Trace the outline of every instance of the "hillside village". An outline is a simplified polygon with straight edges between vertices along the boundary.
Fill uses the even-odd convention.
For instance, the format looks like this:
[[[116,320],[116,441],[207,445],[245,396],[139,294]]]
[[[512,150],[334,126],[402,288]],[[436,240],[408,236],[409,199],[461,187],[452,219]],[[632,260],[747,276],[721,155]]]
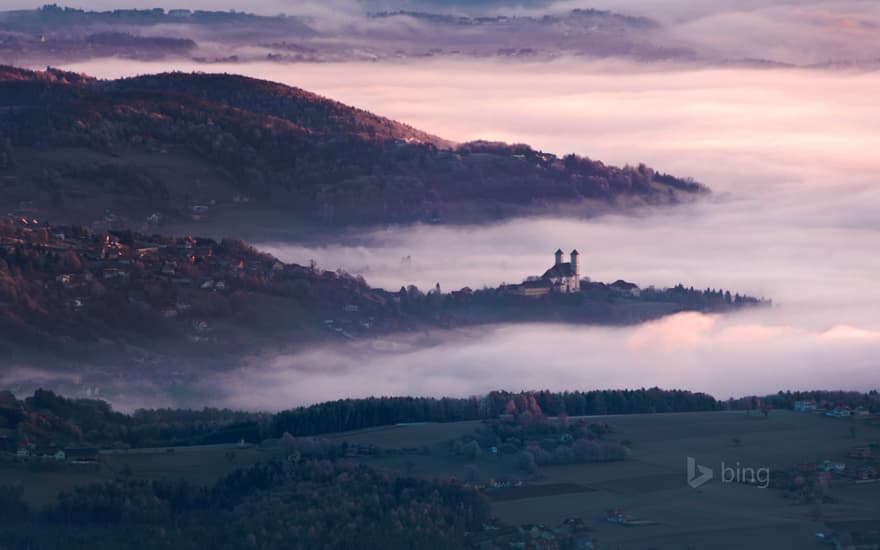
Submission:
[[[411,285],[395,291],[372,288],[362,278],[309,265],[286,264],[238,240],[148,235],[127,231],[98,232],[79,226],[56,226],[34,219],[10,216],[0,222],[0,320],[7,350],[25,347],[60,350],[63,356],[83,349],[119,352],[113,343],[156,348],[155,342],[173,343],[200,353],[247,349],[274,339],[291,342],[330,338],[348,340],[382,333],[516,321],[565,321],[603,324],[640,322],[684,310],[718,311],[767,303],[761,300],[710,288],[702,291],[680,285],[669,289],[641,288],[621,280],[609,285],[582,278],[575,250],[572,263],[561,263],[561,250],[555,255],[556,262],[542,277],[527,279],[524,283],[477,290],[466,288],[443,293],[438,285],[426,293]],[[130,348],[120,348],[129,356],[140,353]]]
[[[345,313],[365,321],[351,328],[369,328],[369,320],[387,305],[385,296],[366,287],[365,283],[345,274],[283,263],[238,241],[150,236],[125,231],[98,233],[77,226],[53,226],[33,220],[21,219],[0,222],[0,310],[5,327],[20,337],[40,339],[39,331],[52,329],[47,338],[112,339],[115,331],[127,329],[131,332],[173,337],[184,335],[190,344],[216,343],[215,323],[244,312],[238,299],[247,294],[290,298],[300,304],[299,317],[311,315],[320,320],[332,313]]]

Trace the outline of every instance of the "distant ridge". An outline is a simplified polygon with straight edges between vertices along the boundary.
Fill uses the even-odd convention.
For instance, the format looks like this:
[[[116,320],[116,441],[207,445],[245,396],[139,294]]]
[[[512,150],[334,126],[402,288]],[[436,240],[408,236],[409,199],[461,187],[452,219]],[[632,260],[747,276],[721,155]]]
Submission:
[[[581,216],[643,204],[673,204],[708,192],[705,186],[642,166],[618,168],[572,154],[562,158],[519,144],[476,142],[459,145],[403,124],[293,87],[236,75],[167,73],[107,81],[58,70],[34,71],[0,66],[0,169],[4,178],[0,196],[16,215],[48,217],[57,223],[106,224],[120,228],[146,229],[145,223],[203,223],[258,220],[271,228],[333,226],[414,222],[479,223],[515,216],[554,212]]]

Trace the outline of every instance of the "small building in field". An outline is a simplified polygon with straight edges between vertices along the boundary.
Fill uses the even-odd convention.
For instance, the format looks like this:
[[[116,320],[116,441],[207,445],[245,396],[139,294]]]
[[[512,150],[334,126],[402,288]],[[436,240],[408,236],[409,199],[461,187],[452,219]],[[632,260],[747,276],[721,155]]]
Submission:
[[[98,449],[94,448],[68,448],[63,451],[67,461],[74,464],[90,464],[97,463],[99,459]]]
[[[852,416],[852,412],[850,408],[843,406],[839,406],[825,413],[825,416],[834,417],[847,417]]]
[[[815,400],[800,400],[794,402],[794,410],[800,412],[808,412],[817,410],[817,405]]]
[[[833,462],[829,460],[826,460],[818,466],[819,471],[834,473],[839,474],[843,474],[846,470],[846,464],[839,462]]]
[[[608,287],[617,294],[636,297],[640,296],[640,288],[636,284],[621,280],[617,280]]]

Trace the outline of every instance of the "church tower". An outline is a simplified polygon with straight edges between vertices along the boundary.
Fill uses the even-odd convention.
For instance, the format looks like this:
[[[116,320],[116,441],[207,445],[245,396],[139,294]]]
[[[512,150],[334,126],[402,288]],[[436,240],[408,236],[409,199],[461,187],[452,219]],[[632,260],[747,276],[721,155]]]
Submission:
[[[555,253],[555,266],[558,266],[562,264],[563,255],[564,255],[563,251],[559,248]]]
[[[579,289],[580,277],[580,273],[579,254],[576,249],[571,252],[570,256],[571,260],[571,269],[575,278],[574,285],[574,289]]]

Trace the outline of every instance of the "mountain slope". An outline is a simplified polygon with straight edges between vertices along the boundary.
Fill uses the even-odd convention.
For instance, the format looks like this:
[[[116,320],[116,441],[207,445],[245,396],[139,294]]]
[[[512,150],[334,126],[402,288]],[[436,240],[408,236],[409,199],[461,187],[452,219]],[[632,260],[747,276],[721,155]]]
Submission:
[[[49,217],[58,222],[139,228],[147,223],[194,221],[202,223],[257,219],[275,228],[334,226],[416,221],[473,222],[560,210],[582,215],[633,204],[669,204],[708,192],[701,184],[656,172],[644,166],[619,168],[571,155],[561,158],[520,145],[480,142],[457,145],[410,127],[294,88],[239,76],[170,73],[107,82],[59,71],[33,72],[0,66],[0,195],[17,215]]]
[[[100,87],[114,91],[129,91],[148,90],[166,93],[181,94],[265,115],[286,119],[315,133],[351,135],[365,139],[395,139],[413,143],[431,144],[443,148],[452,147],[451,142],[415,129],[404,124],[334,101],[304,90],[272,82],[235,75],[165,73],[117,80],[105,83]]]

